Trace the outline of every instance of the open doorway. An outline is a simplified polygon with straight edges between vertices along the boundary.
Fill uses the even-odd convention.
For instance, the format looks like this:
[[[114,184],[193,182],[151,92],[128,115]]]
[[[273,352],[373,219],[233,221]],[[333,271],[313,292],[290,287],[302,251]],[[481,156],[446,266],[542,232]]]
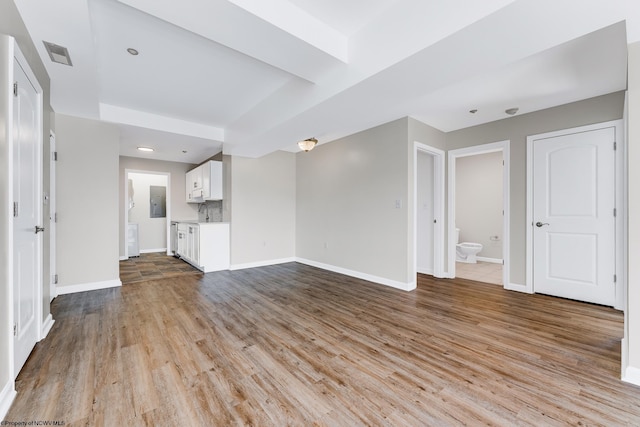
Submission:
[[[449,172],[448,176],[449,192],[449,248],[448,255],[450,276],[501,285],[507,288],[509,284],[508,264],[509,252],[509,157],[508,153],[509,141],[505,141],[449,151]]]
[[[444,268],[445,261],[444,236],[445,225],[444,198],[444,151],[416,142],[414,146],[414,263],[415,273],[427,274],[440,278],[445,277]]]
[[[166,172],[157,172],[125,170],[124,207],[124,219],[125,225],[123,238],[125,243],[124,248],[125,259],[147,253],[156,253],[163,252],[170,256],[170,233],[171,215],[170,208],[171,204],[170,197],[170,174]]]

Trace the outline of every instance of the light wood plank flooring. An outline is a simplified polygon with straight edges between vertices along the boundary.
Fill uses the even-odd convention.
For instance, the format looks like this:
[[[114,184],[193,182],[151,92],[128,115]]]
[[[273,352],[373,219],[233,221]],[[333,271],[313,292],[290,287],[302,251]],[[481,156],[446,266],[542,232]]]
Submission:
[[[60,296],[51,305],[56,322],[48,338],[37,346],[17,380],[18,395],[6,420],[62,420],[66,426],[182,425],[327,426],[385,425],[390,426],[448,425],[547,426],[582,425],[640,425],[640,389],[619,381],[622,314],[609,308],[538,295],[521,294],[463,279],[437,280],[420,275],[417,290],[409,293],[293,263],[256,269],[185,276],[138,283],[119,288]]]

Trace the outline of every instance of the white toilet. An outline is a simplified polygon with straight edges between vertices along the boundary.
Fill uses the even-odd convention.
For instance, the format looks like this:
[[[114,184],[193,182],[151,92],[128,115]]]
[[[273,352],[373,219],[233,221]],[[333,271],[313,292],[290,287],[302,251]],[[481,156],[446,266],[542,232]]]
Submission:
[[[469,263],[477,263],[476,255],[482,250],[483,246],[482,244],[469,242],[459,242],[459,235],[460,229],[457,227],[455,231],[456,235],[456,261],[460,262]]]

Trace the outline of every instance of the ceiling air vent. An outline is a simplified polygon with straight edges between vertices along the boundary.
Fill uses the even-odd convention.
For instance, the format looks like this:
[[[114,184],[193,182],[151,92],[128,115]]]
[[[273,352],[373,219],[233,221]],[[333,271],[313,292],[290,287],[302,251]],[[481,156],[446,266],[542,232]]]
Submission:
[[[61,46],[43,40],[43,42],[49,55],[51,60],[56,63],[72,66],[72,62],[69,55],[68,48]]]

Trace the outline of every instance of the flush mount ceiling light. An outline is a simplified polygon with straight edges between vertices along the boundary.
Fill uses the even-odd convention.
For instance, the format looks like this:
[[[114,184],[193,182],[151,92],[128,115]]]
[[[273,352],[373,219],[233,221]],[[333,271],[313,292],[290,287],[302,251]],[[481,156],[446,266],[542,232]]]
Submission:
[[[60,46],[50,42],[43,41],[47,52],[52,62],[61,64],[69,66],[73,65],[69,55],[68,49],[66,47]]]
[[[127,48],[127,52],[132,55],[135,56],[137,56],[139,53],[139,51],[133,48]]]
[[[153,148],[147,147],[138,147],[136,148],[140,151],[147,152],[153,152],[154,150]]]
[[[318,141],[316,138],[309,138],[304,140],[297,143],[300,149],[305,151],[306,153],[314,148]]]
[[[514,115],[518,112],[519,108],[510,108],[505,110],[505,113],[509,115]]]

